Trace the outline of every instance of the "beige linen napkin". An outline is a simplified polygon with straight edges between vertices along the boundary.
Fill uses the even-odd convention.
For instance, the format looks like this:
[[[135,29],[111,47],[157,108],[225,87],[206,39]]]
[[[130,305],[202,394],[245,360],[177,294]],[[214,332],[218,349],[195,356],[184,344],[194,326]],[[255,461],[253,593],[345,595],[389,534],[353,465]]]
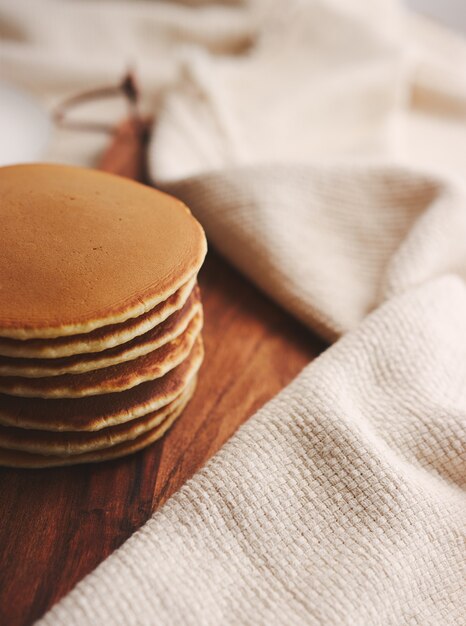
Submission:
[[[41,623],[49,625],[116,624],[460,624],[464,618],[466,573],[466,196],[461,184],[431,173],[422,175],[410,168],[381,165],[380,154],[413,164],[421,154],[423,164],[461,172],[462,90],[451,86],[462,80],[448,46],[438,45],[437,62],[453,69],[440,80],[423,48],[424,26],[406,21],[392,2],[318,1],[281,3],[256,2],[198,8],[157,6],[153,11],[177,11],[167,30],[151,31],[149,4],[99,3],[99,24],[112,23],[119,35],[125,31],[120,13],[130,11],[130,39],[145,59],[154,90],[166,86],[150,157],[154,179],[186,200],[206,226],[211,240],[250,278],[311,327],[332,340],[345,335],[247,423],[213,459],[138,532],[47,614]],[[209,45],[211,9],[227,29],[227,14],[236,16],[235,44],[220,54]],[[146,46],[154,44],[149,30],[160,43],[160,32],[172,33],[169,86]],[[430,160],[426,150],[433,136],[452,148],[440,164],[438,153]],[[9,42],[7,65],[12,72],[21,61],[21,44]],[[413,113],[410,98],[414,93],[422,108]],[[403,144],[402,137],[419,140],[415,147]],[[112,49],[110,34],[104,28],[100,33]],[[417,49],[405,44],[414,32]],[[377,154],[379,164],[367,164]],[[30,34],[38,32],[29,20]]]

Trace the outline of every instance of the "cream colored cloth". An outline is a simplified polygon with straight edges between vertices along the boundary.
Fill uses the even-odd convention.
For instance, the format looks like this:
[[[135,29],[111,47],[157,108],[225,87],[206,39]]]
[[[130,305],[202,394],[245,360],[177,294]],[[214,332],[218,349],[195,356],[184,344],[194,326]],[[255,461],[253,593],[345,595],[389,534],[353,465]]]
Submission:
[[[198,9],[133,3],[131,9],[112,3],[99,3],[100,45],[112,54],[110,32],[130,31],[128,38],[142,54],[158,106],[158,122],[150,154],[153,179],[186,200],[205,225],[212,242],[259,286],[315,330],[332,340],[342,337],[288,387],[253,417],[208,464],[130,539],[45,616],[43,625],[122,624],[371,624],[459,624],[464,622],[466,573],[466,196],[460,180],[462,144],[464,106],[459,59],[465,48],[452,39],[440,46],[437,31],[435,64],[428,57],[429,27],[406,19],[393,3],[327,0],[281,4],[259,2]],[[160,32],[172,33],[169,80],[160,75],[149,35],[151,10],[158,18],[175,10],[169,30],[152,31],[160,44]],[[9,41],[6,67],[28,74],[25,44]],[[220,52],[207,44],[217,32],[229,32],[231,15],[235,15],[235,44]],[[392,161],[423,164],[442,173],[418,174],[412,167],[388,166],[379,160],[389,153]],[[8,9],[8,18],[27,22],[30,34],[48,31],[45,23],[37,27],[17,7]],[[81,3],[71,10],[89,16],[90,5]],[[77,50],[68,40],[66,49],[79,66]],[[65,154],[72,144],[54,146],[52,154]],[[438,155],[432,137],[444,148]],[[405,44],[414,32],[415,46]],[[63,44],[55,40],[48,53]],[[451,76],[437,70],[449,66]],[[47,53],[38,60],[47,67]]]

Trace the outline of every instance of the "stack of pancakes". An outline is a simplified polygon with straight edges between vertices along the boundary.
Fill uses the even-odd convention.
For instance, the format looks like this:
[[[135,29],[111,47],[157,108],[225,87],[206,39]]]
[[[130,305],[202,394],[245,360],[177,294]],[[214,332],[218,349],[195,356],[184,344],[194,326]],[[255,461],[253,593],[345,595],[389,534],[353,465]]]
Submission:
[[[204,231],[181,202],[163,193],[110,174],[66,166],[39,164],[0,168],[0,464],[21,467],[46,467],[111,459],[139,450],[164,435],[192,397],[203,356],[201,333],[203,314],[196,278],[207,251]]]

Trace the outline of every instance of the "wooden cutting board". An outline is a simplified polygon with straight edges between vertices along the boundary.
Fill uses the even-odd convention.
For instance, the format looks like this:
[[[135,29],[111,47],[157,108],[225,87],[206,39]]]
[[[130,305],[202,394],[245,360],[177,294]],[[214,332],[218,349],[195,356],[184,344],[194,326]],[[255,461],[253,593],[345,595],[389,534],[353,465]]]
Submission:
[[[246,419],[295,377],[306,364],[322,351],[324,344],[245,279],[211,249],[199,277],[205,312],[205,337],[206,355],[195,396],[183,414],[164,438],[140,453],[108,463],[44,470],[17,470],[0,468],[0,625],[17,626],[30,625],[122,543],[198,469],[213,455]],[[144,180],[144,152],[145,130],[127,122],[121,125],[101,163],[101,169]]]

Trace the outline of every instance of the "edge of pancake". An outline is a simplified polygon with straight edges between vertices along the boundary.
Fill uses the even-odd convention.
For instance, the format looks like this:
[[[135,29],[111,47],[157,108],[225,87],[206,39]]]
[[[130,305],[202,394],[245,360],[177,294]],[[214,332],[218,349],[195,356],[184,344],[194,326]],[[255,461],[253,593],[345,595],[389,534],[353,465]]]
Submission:
[[[39,420],[23,419],[18,421],[18,415],[14,415],[5,411],[5,407],[1,407],[1,396],[0,400],[0,424],[13,427],[19,428],[57,432],[95,432],[107,427],[115,426],[136,419],[162,407],[177,397],[182,389],[197,375],[204,358],[204,349],[202,336],[198,335],[191,352],[181,364],[169,372],[163,377],[140,384],[144,387],[157,386],[175,378],[175,385],[168,384],[168,389],[163,396],[153,396],[141,403],[137,404],[137,395],[141,393],[139,385],[129,390],[115,394],[105,394],[101,397],[95,396],[81,398],[65,399],[64,404],[68,403],[77,407],[84,407],[105,398],[106,402],[136,396],[135,406],[125,406],[116,410],[111,414],[95,416],[87,422],[83,417],[88,415],[85,408],[81,408],[74,416],[75,421],[71,420],[65,409],[62,421],[52,420],[43,417]],[[20,398],[8,395],[7,399],[9,403],[21,402],[36,406],[39,402],[44,406],[62,401],[57,400],[30,398]],[[183,372],[188,365],[187,371],[180,384],[176,384],[176,377],[180,368]]]
[[[194,376],[180,392],[174,400],[157,410],[135,419],[116,426],[107,427],[98,431],[64,432],[57,432],[30,430],[0,426],[0,448],[28,452],[48,456],[68,457],[111,447],[120,443],[133,440],[159,425],[182,404],[187,402],[192,397],[197,381],[197,376]]]
[[[195,293],[193,299],[184,317],[176,321],[174,327],[167,330],[163,335],[163,326],[161,335],[148,340],[147,335],[160,328],[160,325],[126,343],[95,354],[75,355],[58,360],[61,365],[56,365],[56,360],[47,360],[43,363],[31,365],[28,359],[24,360],[0,356],[0,376],[10,377],[39,378],[59,376],[65,374],[79,374],[102,369],[134,360],[157,349],[179,337],[187,328],[191,321],[200,310],[202,305],[199,298],[195,299]],[[168,324],[171,318],[167,318],[164,323]],[[180,314],[179,310],[172,315]]]
[[[0,337],[0,355],[5,357],[22,358],[33,358],[51,359],[103,351],[123,344],[151,330],[185,305],[193,290],[197,288],[197,274],[195,274],[165,301],[152,308],[144,315],[129,319],[122,323],[106,325],[87,333],[45,339],[35,338],[22,340],[13,338]],[[162,306],[162,310],[158,315],[156,309]],[[168,300],[175,300],[170,304]]]
[[[134,296],[123,302],[117,312],[115,304],[113,311],[100,317],[95,316],[85,321],[75,321],[60,325],[41,327],[31,326],[20,328],[14,328],[10,326],[0,326],[0,337],[11,338],[25,340],[33,338],[53,338],[90,332],[98,328],[109,325],[121,323],[144,314],[171,296],[187,281],[188,277],[198,272],[204,261],[207,251],[207,247],[204,232],[199,224],[203,237],[203,246],[199,258],[192,262],[189,270],[181,278],[173,279],[170,286],[156,296],[146,296],[143,301],[140,296]]]
[[[24,397],[53,398],[77,398],[123,391],[131,388],[145,381],[161,377],[182,362],[187,356],[191,350],[197,337],[201,333],[203,322],[202,307],[191,321],[184,333],[172,341],[145,355],[131,361],[99,370],[78,374],[64,374],[60,376],[38,378],[0,377],[0,392],[9,395]],[[160,363],[155,362],[144,367],[144,360],[148,360],[155,352],[167,350],[167,358]],[[88,382],[83,388],[82,384],[87,377]],[[103,378],[108,374],[110,378]],[[128,367],[133,368],[128,371]],[[113,370],[110,374],[108,370]]]
[[[130,455],[150,445],[162,437],[173,424],[183,411],[191,398],[189,398],[168,415],[160,425],[132,440],[128,441],[100,450],[82,454],[66,457],[48,456],[4,449],[0,449],[0,466],[19,468],[40,468],[55,467],[107,461]]]

